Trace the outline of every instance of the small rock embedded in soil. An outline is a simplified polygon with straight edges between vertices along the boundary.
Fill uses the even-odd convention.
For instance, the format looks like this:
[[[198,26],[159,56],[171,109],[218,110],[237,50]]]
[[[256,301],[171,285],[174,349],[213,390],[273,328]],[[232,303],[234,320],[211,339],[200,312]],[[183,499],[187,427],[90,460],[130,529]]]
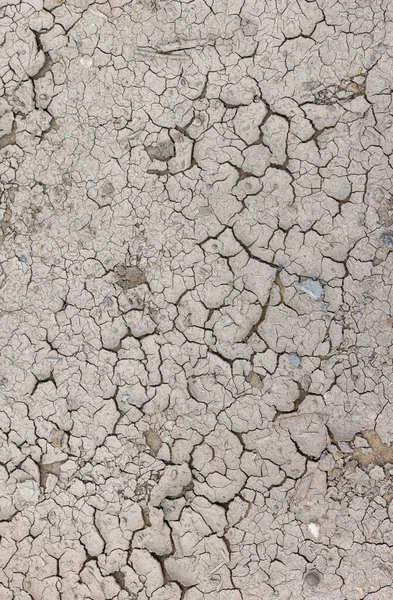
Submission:
[[[393,248],[393,232],[388,232],[384,234],[383,233],[382,239],[384,246],[388,248]]]
[[[320,527],[317,523],[311,522],[310,524],[309,522],[308,528],[311,534],[317,539],[319,538],[320,532]]]
[[[310,587],[316,587],[319,585],[321,577],[318,571],[314,570],[312,570],[307,573],[306,574],[304,578],[305,584]]]
[[[323,286],[320,281],[309,278],[301,282],[297,285],[297,289],[305,293],[314,300],[318,300],[323,298],[324,292]]]
[[[289,354],[288,356],[288,360],[291,365],[295,367],[299,367],[301,363],[301,358],[296,354]]]

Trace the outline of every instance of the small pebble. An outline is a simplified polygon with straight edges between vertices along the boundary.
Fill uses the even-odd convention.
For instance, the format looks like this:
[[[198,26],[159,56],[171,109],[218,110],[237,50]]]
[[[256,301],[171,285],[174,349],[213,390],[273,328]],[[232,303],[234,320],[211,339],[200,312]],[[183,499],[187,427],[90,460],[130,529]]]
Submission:
[[[306,574],[304,580],[306,584],[310,587],[316,587],[319,585],[320,581],[320,576],[319,572],[315,570],[312,570],[307,573]]]
[[[322,298],[324,294],[323,286],[320,281],[309,278],[297,284],[297,289],[305,293],[309,296],[314,300],[318,300]]]
[[[299,367],[301,363],[301,359],[300,358],[297,354],[289,354],[288,356],[288,360],[291,365],[295,367]]]
[[[320,531],[320,526],[316,523],[311,522],[310,524],[309,522],[308,528],[311,534],[317,539],[319,539]]]
[[[80,63],[82,66],[87,68],[92,66],[93,65],[93,61],[91,57],[87,55],[80,57]]]
[[[383,243],[385,247],[389,248],[393,248],[393,232],[386,232],[382,237]]]

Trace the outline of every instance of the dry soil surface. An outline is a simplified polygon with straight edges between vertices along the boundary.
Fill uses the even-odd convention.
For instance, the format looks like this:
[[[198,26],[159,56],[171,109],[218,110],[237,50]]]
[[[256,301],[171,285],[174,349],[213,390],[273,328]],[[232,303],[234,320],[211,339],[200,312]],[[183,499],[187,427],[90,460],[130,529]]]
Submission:
[[[392,366],[393,204],[393,1],[389,0],[0,0],[0,600],[393,600],[393,370]]]

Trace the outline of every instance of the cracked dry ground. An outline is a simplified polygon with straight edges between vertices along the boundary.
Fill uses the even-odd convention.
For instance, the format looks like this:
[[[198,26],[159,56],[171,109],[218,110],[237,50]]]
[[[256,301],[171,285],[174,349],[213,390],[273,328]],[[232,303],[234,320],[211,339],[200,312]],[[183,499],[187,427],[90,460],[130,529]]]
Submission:
[[[362,600],[393,600],[393,371],[392,367],[393,167],[393,2],[386,0],[0,0],[0,152],[1,156],[0,253],[0,600]]]

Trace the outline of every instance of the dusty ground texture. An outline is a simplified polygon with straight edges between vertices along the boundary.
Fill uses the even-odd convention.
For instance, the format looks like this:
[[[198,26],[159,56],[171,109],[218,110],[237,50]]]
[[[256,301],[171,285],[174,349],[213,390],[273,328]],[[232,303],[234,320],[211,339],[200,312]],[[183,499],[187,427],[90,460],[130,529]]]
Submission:
[[[385,0],[0,0],[0,152],[1,156],[0,253],[0,600],[252,600],[261,599],[388,600],[393,598],[393,375],[392,371],[393,163],[393,3]]]

